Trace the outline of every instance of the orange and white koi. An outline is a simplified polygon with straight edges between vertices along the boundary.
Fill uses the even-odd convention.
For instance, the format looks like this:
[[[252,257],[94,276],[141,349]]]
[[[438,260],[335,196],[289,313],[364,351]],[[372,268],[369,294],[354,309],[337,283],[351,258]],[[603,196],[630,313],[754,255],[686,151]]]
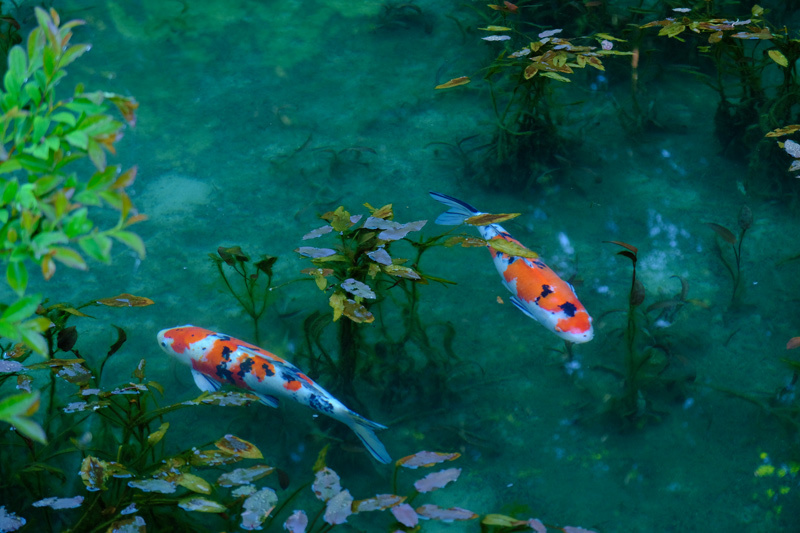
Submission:
[[[391,460],[384,446],[373,432],[387,427],[368,420],[348,408],[291,363],[259,347],[226,335],[190,325],[161,330],[157,335],[158,342],[163,350],[191,368],[195,383],[201,390],[211,392],[219,390],[223,383],[254,393],[262,403],[271,407],[278,407],[280,398],[290,399],[337,420],[351,428],[376,460],[387,465]]]
[[[511,300],[517,308],[563,339],[576,343],[589,342],[593,337],[592,319],[577,297],[572,286],[563,280],[540,259],[531,259],[509,255],[491,247],[491,240],[501,239],[523,246],[498,224],[490,224],[476,227],[487,242],[496,267],[505,285],[512,294]],[[439,216],[436,220],[437,225],[461,225],[467,218],[483,214],[469,204],[447,195],[430,191],[430,197],[448,206],[449,210]]]

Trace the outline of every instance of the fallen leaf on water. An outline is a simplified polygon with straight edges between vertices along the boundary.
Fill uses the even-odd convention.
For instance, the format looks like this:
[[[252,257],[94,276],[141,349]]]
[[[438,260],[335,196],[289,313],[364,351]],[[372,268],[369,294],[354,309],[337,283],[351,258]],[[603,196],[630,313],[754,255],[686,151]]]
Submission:
[[[228,434],[214,443],[217,448],[226,453],[250,459],[262,459],[263,456],[259,449],[252,444],[231,434]]]
[[[142,307],[152,305],[154,302],[149,298],[137,296],[126,293],[123,293],[112,298],[108,298],[97,300],[96,303],[111,307]]]
[[[455,78],[448,81],[443,84],[437,85],[434,89],[446,89],[463,85],[467,84],[471,82],[470,78],[466,76]]]
[[[444,487],[449,483],[457,480],[461,472],[461,468],[450,468],[431,473],[415,482],[414,487],[418,492],[423,493],[431,492]]]
[[[421,451],[417,453],[402,458],[396,461],[397,465],[412,469],[415,469],[419,467],[429,467],[442,462],[456,460],[461,454],[457,452],[449,453],[445,453],[425,451]]]
[[[464,223],[475,226],[483,226],[507,221],[520,216],[520,213],[494,214],[485,213],[473,216],[466,219]]]

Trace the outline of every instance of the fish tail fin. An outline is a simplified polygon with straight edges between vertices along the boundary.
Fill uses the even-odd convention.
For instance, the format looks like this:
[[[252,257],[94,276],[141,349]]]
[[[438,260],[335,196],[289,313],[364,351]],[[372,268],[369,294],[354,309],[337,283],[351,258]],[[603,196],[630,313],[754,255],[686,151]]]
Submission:
[[[387,427],[369,420],[350,410],[347,417],[344,421],[351,428],[374,458],[382,464],[387,464],[391,462],[391,458],[382,442],[377,437],[374,432],[376,430],[383,430]]]
[[[429,195],[434,199],[444,204],[450,209],[438,216],[435,222],[440,225],[462,225],[466,219],[479,214],[479,211],[469,204],[450,196],[429,190]]]

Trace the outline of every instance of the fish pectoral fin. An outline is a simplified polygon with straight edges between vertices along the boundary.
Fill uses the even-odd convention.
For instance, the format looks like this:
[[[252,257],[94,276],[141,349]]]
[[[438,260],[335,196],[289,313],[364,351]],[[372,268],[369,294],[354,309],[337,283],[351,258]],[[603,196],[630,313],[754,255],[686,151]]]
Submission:
[[[510,299],[513,304],[516,307],[527,316],[533,319],[538,321],[538,318],[534,315],[531,312],[526,305],[520,298],[516,296],[512,296]]]
[[[193,369],[192,374],[194,381],[197,387],[202,391],[211,393],[217,391],[221,388],[221,384],[207,376],[201,372]]]
[[[276,397],[269,395],[253,392],[259,399],[260,402],[270,407],[275,408],[279,408],[279,401]]]

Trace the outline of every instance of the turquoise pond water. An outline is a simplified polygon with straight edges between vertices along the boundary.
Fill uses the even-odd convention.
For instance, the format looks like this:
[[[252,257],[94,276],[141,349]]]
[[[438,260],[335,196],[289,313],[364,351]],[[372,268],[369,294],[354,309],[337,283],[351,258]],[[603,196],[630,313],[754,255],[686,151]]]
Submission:
[[[747,163],[722,152],[713,130],[718,94],[680,62],[665,62],[665,56],[697,44],[654,39],[661,49],[641,54],[639,87],[642,101],[667,128],[632,135],[621,126],[619,108],[630,105],[630,57],[604,58],[614,69],[577,71],[571,84],[555,87],[553,115],[566,141],[563,154],[538,168],[524,188],[521,176],[497,175],[489,188],[476,165],[497,124],[482,71],[502,49],[503,43],[482,41],[486,4],[418,1],[398,19],[386,19],[382,2],[358,0],[54,1],[63,19],[84,18],[75,40],[94,45],[62,82],[134,96],[140,104],[137,123],[118,145],[117,163],[139,166],[131,197],[148,220],[136,227],[148,247],[145,261],[119,246],[110,267],[96,264],[87,273],[59,271],[52,281],[37,287],[53,300],[80,302],[126,292],[152,298],[157,305],[133,309],[92,308],[96,321],[77,322],[83,341],[101,351],[115,338],[112,323],[126,329],[129,341],[107,364],[103,387],[125,384],[138,361],[146,358],[148,377],[165,385],[165,403],[192,399],[198,394],[188,370],[161,352],[154,337],[163,328],[190,323],[253,341],[252,325],[221,283],[207,254],[237,244],[252,255],[277,255],[276,283],[297,279],[311,263],[294,252],[298,246],[331,244],[300,239],[322,223],[317,216],[342,204],[353,214],[391,203],[398,222],[427,220],[426,237],[448,231],[432,222],[444,209],[427,195],[430,189],[444,192],[492,213],[522,213],[503,226],[572,284],[594,319],[595,340],[573,347],[573,360],[566,361],[563,341],[513,308],[485,249],[436,247],[425,254],[423,271],[458,283],[420,286],[420,316],[426,324],[452,323],[455,330],[450,378],[427,391],[398,382],[394,402],[386,403],[369,383],[354,383],[370,418],[390,426],[379,435],[394,460],[421,450],[460,451],[461,478],[445,489],[416,498],[415,504],[429,503],[606,532],[798,531],[799,491],[797,474],[756,476],[759,465],[791,468],[798,458],[797,432],[739,394],[769,401],[791,378],[785,342],[800,334],[800,262],[779,263],[800,252],[796,230],[799,183],[786,173],[783,198],[748,189]],[[286,469],[296,487],[308,480],[319,449],[332,442],[328,461],[357,499],[391,491],[392,468],[373,462],[354,438],[296,405],[273,410],[256,403],[247,407],[194,407],[172,417],[166,448],[175,452],[233,433],[259,446],[267,462]],[[659,322],[659,308],[648,313],[655,363],[664,373],[642,394],[638,422],[627,423],[607,412],[621,391],[631,262],[605,241],[623,241],[638,247],[637,272],[648,293],[643,308],[681,293],[681,277],[688,285],[687,303]],[[260,323],[262,346],[290,360],[303,341],[302,320],[316,309],[328,314],[327,297],[310,282],[284,286]],[[705,222],[716,222],[738,232],[737,215],[745,203],[754,215],[742,249],[743,295],[731,306],[732,281],[717,251],[730,258],[729,247]],[[354,517],[341,531],[387,531],[391,520]],[[423,531],[480,531],[479,520],[460,523],[423,522]],[[207,514],[193,520],[209,531],[223,531],[225,522]],[[445,92],[435,85],[468,74],[474,82]],[[77,476],[65,483],[63,497],[86,492]],[[435,346],[442,345],[443,328],[428,330]],[[765,86],[779,82],[777,71],[768,71]],[[542,2],[572,10],[569,2]],[[617,2],[616,10],[639,2]],[[789,17],[774,26],[799,22]],[[411,256],[400,244],[397,255]]]

